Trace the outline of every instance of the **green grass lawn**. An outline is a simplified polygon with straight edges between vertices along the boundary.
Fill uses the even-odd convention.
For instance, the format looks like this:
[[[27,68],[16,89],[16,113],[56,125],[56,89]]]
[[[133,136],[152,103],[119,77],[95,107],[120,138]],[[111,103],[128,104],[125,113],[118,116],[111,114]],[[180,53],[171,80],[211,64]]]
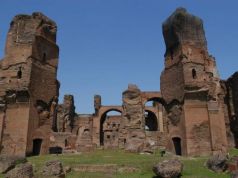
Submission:
[[[157,163],[162,160],[158,152],[152,155],[143,155],[130,153],[126,153],[121,150],[96,150],[95,152],[79,154],[55,155],[50,155],[30,157],[29,156],[28,161],[32,163],[34,167],[35,175],[39,175],[42,167],[46,161],[56,159],[61,160],[64,166],[69,166],[73,167],[82,164],[96,164],[94,165],[103,164],[115,164],[119,166],[128,166],[137,168],[141,171],[134,173],[87,173],[89,172],[81,173],[72,171],[71,173],[67,174],[66,178],[151,178],[155,176],[152,170],[153,165]],[[180,158],[184,165],[184,169],[183,173],[182,178],[230,178],[229,174],[225,173],[219,174],[213,172],[207,169],[204,165],[207,159],[206,157],[192,158],[188,158],[182,157]],[[233,149],[235,150],[231,150],[230,155],[238,155],[238,150]],[[170,158],[168,156],[162,159]]]

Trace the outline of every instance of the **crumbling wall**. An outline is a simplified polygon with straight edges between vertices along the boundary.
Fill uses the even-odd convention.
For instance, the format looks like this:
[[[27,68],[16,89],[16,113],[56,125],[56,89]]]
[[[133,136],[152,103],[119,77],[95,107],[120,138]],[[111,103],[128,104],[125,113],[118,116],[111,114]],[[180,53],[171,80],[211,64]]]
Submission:
[[[127,90],[123,92],[123,122],[124,122],[123,126],[126,131],[126,136],[124,141],[126,150],[136,152],[140,151],[141,148],[139,148],[143,145],[145,138],[145,133],[144,129],[145,125],[144,110],[142,105],[141,92],[137,86],[133,85],[129,85]],[[122,130],[123,132],[123,127]]]
[[[73,95],[65,95],[64,98],[63,104],[58,105],[57,110],[57,128],[58,132],[72,132],[74,128],[74,125],[76,114],[75,112],[74,99]]]
[[[49,153],[53,154],[58,153],[74,153],[76,149],[76,144],[77,136],[68,132],[53,132],[51,136],[50,143],[50,147],[48,148],[50,151]]]
[[[125,125],[123,125],[127,128],[134,129],[140,129],[144,128],[144,111],[142,106],[141,93],[137,86],[133,85],[129,85],[127,90],[123,92],[123,110],[124,108],[123,118],[125,121]]]
[[[114,148],[118,148],[119,144],[119,139],[118,141],[119,135],[119,131],[121,120],[122,119],[121,116],[107,116],[107,117],[103,125],[104,139],[104,148],[109,148],[113,149]]]
[[[92,141],[93,133],[93,116],[91,115],[79,115],[77,119],[78,127],[77,135],[76,146],[76,150],[79,151],[89,151],[93,150],[95,146],[94,146]]]
[[[167,103],[169,103],[173,101],[174,100],[183,101],[184,95],[184,84],[183,67],[181,63],[180,64],[174,65],[174,66],[163,71],[160,78],[160,82],[161,92],[162,96],[166,102]]]

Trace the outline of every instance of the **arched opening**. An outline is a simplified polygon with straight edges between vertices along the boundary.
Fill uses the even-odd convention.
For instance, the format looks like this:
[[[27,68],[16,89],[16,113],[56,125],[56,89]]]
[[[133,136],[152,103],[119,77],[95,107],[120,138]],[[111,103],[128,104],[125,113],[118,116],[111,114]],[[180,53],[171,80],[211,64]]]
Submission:
[[[22,68],[20,66],[17,72],[17,79],[21,79],[22,77]]]
[[[158,129],[158,124],[156,115],[152,112],[147,110],[145,112],[145,130],[148,131],[157,131]]]
[[[179,137],[176,137],[172,138],[172,140],[173,142],[176,155],[180,155],[181,156],[182,155],[181,140]]]
[[[145,109],[145,130],[152,131],[159,131],[163,132],[164,129],[163,124],[163,111],[166,109],[167,105],[163,98],[155,96],[155,97],[148,98],[146,102],[144,103]]]
[[[197,73],[195,69],[192,69],[192,75],[193,79],[196,79],[197,77]]]
[[[145,106],[150,106],[154,107],[160,104],[164,106],[166,106],[166,103],[164,99],[160,97],[151,97],[150,99],[149,97],[145,104]]]
[[[118,147],[119,131],[120,124],[121,120],[121,111],[115,109],[111,109],[103,113],[100,119],[100,145],[105,147],[108,148]]]
[[[39,155],[41,151],[42,139],[34,139],[33,142],[33,146],[32,155],[35,156]]]

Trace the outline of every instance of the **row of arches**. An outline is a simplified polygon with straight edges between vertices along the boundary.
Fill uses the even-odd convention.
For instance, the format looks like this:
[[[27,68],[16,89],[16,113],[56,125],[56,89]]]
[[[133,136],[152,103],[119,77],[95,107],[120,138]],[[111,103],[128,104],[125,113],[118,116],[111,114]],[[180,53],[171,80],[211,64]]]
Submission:
[[[122,108],[117,106],[114,107],[104,107],[101,112],[99,118],[100,119],[99,128],[100,129],[99,134],[100,145],[103,146],[108,143],[110,142],[110,144],[114,144],[113,146],[119,146],[115,144],[119,144],[118,139],[118,133],[121,121],[120,121],[122,113]],[[145,109],[145,114],[144,112],[145,120],[145,131],[158,131],[160,130],[159,126],[160,122],[159,118],[160,116],[154,112],[151,108],[156,108],[159,104],[160,108],[160,110],[163,106],[166,110],[166,107],[168,107],[162,98],[158,97],[151,97],[144,103]],[[170,139],[173,143],[174,148],[175,152],[177,155],[181,155],[181,139],[177,137]],[[42,143],[42,139],[37,139],[33,140],[33,155],[39,155]],[[64,144],[67,145],[67,143]]]
[[[114,108],[113,107],[109,109],[104,111],[99,117],[100,121],[100,133],[99,131],[100,137],[100,145],[103,146],[109,142],[114,145],[112,146],[117,146],[118,140],[118,133],[120,125],[120,120],[122,113],[122,109]],[[147,108],[153,108],[157,107],[155,105],[164,104],[163,100],[162,99],[157,97],[153,97],[153,98],[148,99],[146,103],[144,103],[145,107],[145,112],[144,114],[145,118],[145,131],[159,131],[159,116],[152,110],[154,109],[146,109]]]
[[[112,121],[110,126],[112,127],[111,134],[108,134],[107,131],[108,131],[106,127],[105,129],[105,124],[108,118],[109,120],[111,116],[112,117],[116,117],[121,118],[121,111],[120,111],[110,110],[112,111],[105,112],[102,117],[100,123],[100,145],[103,146],[107,145],[108,144],[113,147],[118,147],[119,140],[118,135],[118,129],[120,121],[116,122],[115,119],[113,124],[113,121]],[[157,117],[153,112],[146,110],[145,111],[145,131],[158,131],[159,129],[158,127],[159,125]],[[171,139],[173,145],[175,154],[178,155],[182,155],[182,151],[181,138],[177,137],[173,137],[172,140]],[[116,129],[113,129],[113,125],[115,124]],[[126,142],[126,140],[123,141]]]
[[[119,118],[121,118],[121,112],[112,110],[112,111],[107,112],[103,114],[100,120],[100,145],[104,145],[105,137],[105,132],[109,129],[111,128],[111,131],[114,131],[114,127],[116,132],[117,131],[119,131],[118,129],[120,125],[120,124]],[[159,125],[157,116],[152,111],[146,110],[145,113],[145,130],[148,131],[158,131],[159,129]],[[111,120],[109,119],[113,117],[117,117],[118,119],[118,121],[115,120],[115,119],[112,121],[106,122],[106,120]],[[107,139],[109,139],[112,137],[107,136]],[[113,139],[118,139],[114,137]],[[109,126],[110,128],[108,128]],[[115,128],[116,126],[117,128]]]
[[[156,105],[160,105],[161,106],[160,109],[163,108],[166,110],[168,110],[173,104],[179,102],[177,101],[173,101],[169,104],[165,104],[167,103],[160,97],[153,97],[149,98],[143,98],[145,99],[143,105],[144,103],[145,109],[145,130],[148,131],[157,131],[160,129],[159,126],[160,122],[159,124],[158,114],[157,116],[153,110],[148,109],[151,108],[156,107]],[[100,145],[103,146],[105,145],[108,140],[112,140],[118,143],[118,140],[117,135],[110,135],[106,134],[104,128],[106,120],[112,116],[116,116],[114,115],[121,117],[122,111],[123,110],[115,109],[111,108],[111,109],[105,111],[102,115],[100,119]],[[182,151],[181,138],[179,137],[175,137],[171,138],[171,143],[172,141],[174,151],[176,155],[182,155]],[[113,127],[113,122],[112,125]]]

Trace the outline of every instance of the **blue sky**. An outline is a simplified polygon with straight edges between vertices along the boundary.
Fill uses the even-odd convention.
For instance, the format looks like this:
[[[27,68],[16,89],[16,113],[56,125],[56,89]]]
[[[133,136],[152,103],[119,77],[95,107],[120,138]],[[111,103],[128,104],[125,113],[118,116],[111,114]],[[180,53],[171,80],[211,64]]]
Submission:
[[[58,78],[61,83],[60,93],[61,99],[64,94],[73,94],[75,97],[76,108],[79,113],[93,113],[93,98],[94,94],[100,94],[104,105],[111,105],[121,104],[121,94],[127,87],[128,83],[133,83],[138,85],[141,90],[160,90],[160,75],[164,66],[164,57],[165,47],[161,29],[162,23],[177,7],[185,7],[189,12],[202,18],[204,22],[209,51],[216,59],[221,78],[226,79],[238,69],[238,59],[237,55],[238,49],[238,13],[237,9],[238,5],[238,0],[228,0],[224,1],[220,0],[145,0],[2,0],[0,8],[0,58],[4,57],[4,49],[6,37],[10,21],[16,14],[23,13],[30,14],[35,11],[40,11],[55,21],[58,26],[57,43],[60,48],[60,55],[58,73]]]

